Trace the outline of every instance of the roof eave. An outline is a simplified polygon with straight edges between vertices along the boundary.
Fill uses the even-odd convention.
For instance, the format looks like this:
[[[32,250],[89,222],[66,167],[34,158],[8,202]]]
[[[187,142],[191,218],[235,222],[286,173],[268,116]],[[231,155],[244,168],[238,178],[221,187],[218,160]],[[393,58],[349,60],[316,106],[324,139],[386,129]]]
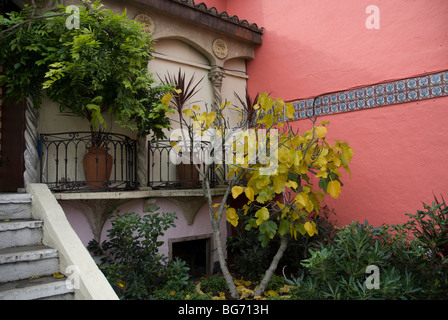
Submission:
[[[258,45],[262,43],[263,28],[258,28],[257,24],[250,24],[245,20],[240,21],[237,16],[230,16],[225,12],[218,13],[214,7],[209,9],[202,3],[195,5],[193,1],[189,1],[185,2],[181,0],[162,1],[158,0],[134,0],[134,1],[164,12],[168,14],[192,21],[199,24],[234,36]]]

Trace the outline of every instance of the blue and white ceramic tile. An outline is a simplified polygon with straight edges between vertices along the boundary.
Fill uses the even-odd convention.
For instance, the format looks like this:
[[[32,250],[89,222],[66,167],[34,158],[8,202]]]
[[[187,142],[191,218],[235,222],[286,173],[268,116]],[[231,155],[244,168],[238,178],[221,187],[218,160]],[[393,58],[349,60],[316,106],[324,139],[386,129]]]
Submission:
[[[307,117],[339,113],[390,105],[439,97],[448,96],[448,71],[438,72],[438,73],[405,79],[354,89],[319,96],[313,99],[300,100],[293,103],[296,110],[295,117],[299,119]]]

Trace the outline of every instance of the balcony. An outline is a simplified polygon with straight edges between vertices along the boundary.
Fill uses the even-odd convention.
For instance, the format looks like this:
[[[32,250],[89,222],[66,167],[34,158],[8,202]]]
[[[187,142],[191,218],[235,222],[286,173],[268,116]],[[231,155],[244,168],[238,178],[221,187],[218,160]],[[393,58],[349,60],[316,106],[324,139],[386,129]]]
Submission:
[[[204,178],[200,175],[195,167],[196,164],[203,173],[207,168],[206,164],[214,152],[213,148],[211,143],[206,141],[196,142],[192,145],[183,143],[175,143],[169,140],[158,140],[154,142],[148,142],[148,166],[147,170],[148,174],[148,186],[154,190],[185,189],[202,189]],[[207,173],[211,188],[216,188],[225,185],[227,170],[225,163],[221,165],[212,163]]]
[[[101,148],[93,150],[92,145],[92,132],[63,132],[65,133],[41,134],[38,147],[40,162],[40,183],[46,183],[53,192],[73,191],[80,192],[105,191],[133,190],[137,189],[136,141],[124,135],[104,132],[100,133],[95,133],[97,141],[101,141]]]

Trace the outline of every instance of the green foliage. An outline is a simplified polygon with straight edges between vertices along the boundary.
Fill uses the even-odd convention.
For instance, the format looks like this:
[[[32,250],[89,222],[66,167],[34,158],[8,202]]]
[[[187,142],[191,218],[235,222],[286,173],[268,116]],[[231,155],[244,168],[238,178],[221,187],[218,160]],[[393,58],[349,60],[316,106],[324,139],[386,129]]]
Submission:
[[[408,232],[408,226],[416,225],[414,220],[403,225],[393,226],[386,225],[375,228],[367,223],[354,222],[347,226],[339,229],[332,241],[318,250],[310,250],[311,257],[301,261],[302,267],[298,277],[287,280],[288,284],[295,286],[293,292],[294,298],[303,299],[438,299],[448,299],[448,272],[445,262],[431,255],[430,247],[425,244],[417,237],[410,238]],[[380,285],[378,289],[368,289],[366,285],[367,276],[366,268],[372,264],[379,268]],[[433,221],[427,223],[432,224],[438,220],[434,217]],[[411,215],[416,220],[420,217]]]
[[[274,274],[272,277],[265,290],[268,291],[270,290],[277,291],[285,285],[285,280],[282,276],[276,275]]]
[[[52,100],[60,104],[61,111],[69,111],[88,120],[93,130],[106,126],[102,112],[114,115],[117,123],[143,134],[153,132],[158,137],[163,137],[162,129],[171,127],[166,113],[171,111],[167,104],[161,102],[162,97],[172,89],[168,86],[154,86],[155,82],[147,67],[153,49],[150,35],[143,32],[139,23],[126,18],[126,12],[115,14],[110,10],[104,10],[97,0],[89,9],[80,5],[80,29],[70,29],[66,27],[67,15],[63,6],[55,13],[49,13],[48,18],[33,20],[9,31],[0,40],[0,65],[3,65],[4,74],[0,79],[0,84],[6,87],[4,94],[5,99],[22,100],[31,95],[36,107],[40,106],[44,88],[47,96]],[[7,29],[30,19],[31,9],[18,12],[12,12],[0,17],[0,28]]]
[[[225,280],[222,276],[218,275],[212,275],[201,281],[201,290],[206,293],[212,292],[214,293],[221,292],[227,290],[227,285]]]
[[[421,243],[423,243],[429,255],[430,260],[434,260],[440,262],[448,260],[448,208],[442,196],[442,203],[434,196],[434,200],[430,206],[423,203],[424,210],[419,210],[414,214],[407,214],[411,219],[409,222],[403,225],[403,229],[414,235]]]
[[[239,218],[241,222],[235,229],[236,234],[227,238],[227,248],[233,259],[235,270],[249,279],[255,279],[267,269],[279,246],[280,242],[280,237],[276,236],[263,247],[260,241],[260,233],[259,229],[252,228],[244,229],[247,225],[247,221],[255,216],[256,208],[250,208],[246,215],[239,211]],[[308,250],[311,248],[320,249],[320,243],[325,243],[330,240],[335,229],[334,223],[329,220],[329,214],[335,212],[330,212],[327,207],[324,207],[314,221],[315,221],[318,233],[313,236],[305,235],[296,239],[291,239],[279,265],[288,266],[288,270],[296,270],[300,265],[300,261],[311,256]]]
[[[167,258],[158,253],[158,249],[164,242],[157,240],[171,227],[175,227],[174,222],[176,218],[175,213],[161,213],[153,212],[143,216],[133,213],[116,214],[112,222],[112,227],[108,232],[108,239],[100,245],[93,239],[89,244],[88,249],[97,255],[102,256],[101,263],[101,269],[121,299],[145,299],[155,290],[165,283],[173,287],[179,287],[185,285],[188,278],[188,269],[183,262],[175,261],[166,266]],[[159,208],[154,208],[155,212]]]
[[[178,258],[177,258],[169,262],[164,273],[164,281],[161,285],[159,289],[155,290],[153,294],[151,295],[151,299],[168,300],[174,300],[185,299],[186,295],[194,292],[195,288],[193,282],[189,281],[190,277],[188,273],[190,269],[186,263],[186,262]]]

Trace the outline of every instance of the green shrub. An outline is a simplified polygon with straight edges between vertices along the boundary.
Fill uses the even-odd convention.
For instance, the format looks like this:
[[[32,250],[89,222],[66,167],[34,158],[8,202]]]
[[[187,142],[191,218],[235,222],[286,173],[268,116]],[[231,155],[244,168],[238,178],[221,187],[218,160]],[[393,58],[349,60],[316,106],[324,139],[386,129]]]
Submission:
[[[367,223],[352,222],[349,226],[339,228],[331,243],[321,246],[319,250],[310,250],[311,257],[301,262],[303,268],[295,278],[287,279],[287,284],[294,285],[293,294],[294,298],[302,299],[427,299],[448,298],[448,281],[446,263],[432,254],[433,242],[425,244],[419,236],[419,232],[409,226],[417,225],[411,221],[403,225],[391,226],[385,225],[375,228]],[[368,288],[367,282],[372,280],[371,275],[366,273],[366,268],[371,265],[378,266],[379,288]],[[427,221],[430,226],[438,220],[430,217]],[[439,232],[444,230],[433,228]],[[437,234],[434,239],[439,239]]]
[[[116,214],[112,222],[112,227],[108,232],[108,239],[100,245],[92,239],[87,248],[97,255],[101,255],[101,269],[121,299],[145,299],[155,290],[159,288],[168,281],[171,285],[176,286],[185,284],[185,266],[179,264],[167,264],[167,257],[161,255],[158,251],[163,242],[158,240],[170,227],[174,227],[175,213],[157,213],[158,208],[153,208],[153,212],[143,216],[133,213]],[[174,275],[176,269],[182,271],[183,275]]]
[[[201,289],[204,293],[208,293],[212,292],[215,293],[225,291],[227,290],[227,285],[225,280],[223,276],[217,275],[212,275],[201,281]]]

